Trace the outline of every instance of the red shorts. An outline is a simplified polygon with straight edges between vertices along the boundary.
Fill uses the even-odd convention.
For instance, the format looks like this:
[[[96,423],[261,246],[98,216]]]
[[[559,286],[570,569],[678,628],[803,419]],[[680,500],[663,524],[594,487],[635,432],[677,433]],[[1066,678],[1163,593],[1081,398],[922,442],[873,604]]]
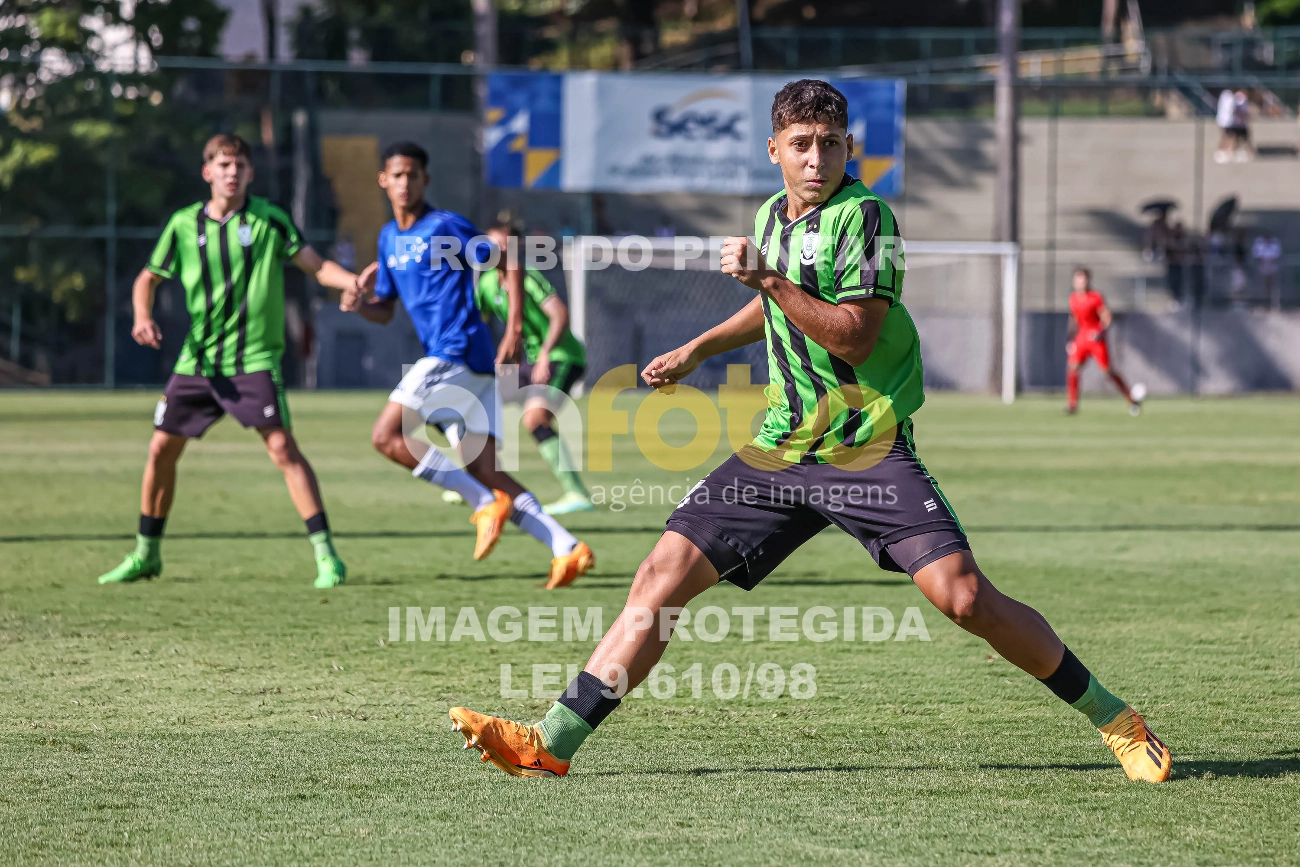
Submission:
[[[1069,363],[1076,366],[1081,365],[1090,358],[1095,359],[1100,368],[1104,370],[1109,370],[1109,358],[1107,345],[1104,340],[1089,340],[1077,339],[1067,343],[1067,353]]]

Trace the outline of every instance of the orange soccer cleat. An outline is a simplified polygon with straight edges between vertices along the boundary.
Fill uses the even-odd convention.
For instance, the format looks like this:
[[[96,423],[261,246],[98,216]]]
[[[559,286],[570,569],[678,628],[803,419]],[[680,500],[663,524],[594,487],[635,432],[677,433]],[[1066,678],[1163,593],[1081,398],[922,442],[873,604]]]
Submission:
[[[514,511],[512,500],[505,492],[494,489],[494,501],[480,508],[471,515],[469,521],[477,526],[477,538],[473,559],[482,560],[490,554]]]
[[[465,749],[473,747],[481,751],[483,762],[491,762],[510,775],[521,777],[561,777],[567,774],[571,763],[556,758],[549,753],[537,726],[531,726],[479,713],[463,707],[452,707],[449,712],[453,731],[460,732],[465,738]]]
[[[1115,753],[1130,780],[1154,783],[1164,782],[1169,778],[1171,769],[1171,755],[1169,750],[1150,730],[1141,716],[1131,707],[1127,707],[1112,722],[1099,728],[1106,744]]]
[[[595,556],[585,542],[579,542],[567,555],[553,558],[548,581],[544,589],[556,589],[570,585],[579,577],[595,567]]]

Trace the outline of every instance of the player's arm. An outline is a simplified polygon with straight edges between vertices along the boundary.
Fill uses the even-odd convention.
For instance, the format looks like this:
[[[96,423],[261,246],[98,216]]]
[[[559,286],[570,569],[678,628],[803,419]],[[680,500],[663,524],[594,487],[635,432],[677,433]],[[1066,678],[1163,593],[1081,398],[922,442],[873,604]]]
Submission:
[[[503,278],[507,293],[508,309],[504,333],[498,348],[496,364],[518,363],[522,354],[523,288],[523,270],[507,256],[505,271]]]
[[[162,336],[160,329],[152,317],[152,310],[156,289],[163,277],[153,272],[148,266],[141,270],[133,285],[132,302],[134,317],[132,337],[138,344],[156,349],[160,347]]]
[[[321,285],[345,293],[355,288],[358,276],[335,262],[322,257],[310,246],[303,246],[292,258],[293,263],[301,270],[313,278]]]
[[[730,318],[706,332],[684,346],[656,358],[642,371],[642,378],[647,384],[656,388],[673,385],[692,372],[706,359],[756,342],[764,338],[764,317],[760,298],[756,297]]]
[[[1102,332],[1106,331],[1110,326],[1113,320],[1113,316],[1108,306],[1103,299],[1098,311],[1098,316]]]
[[[146,265],[137,276],[132,289],[133,322],[132,337],[140,345],[159,349],[162,337],[161,331],[152,316],[156,288],[162,280],[177,276],[180,252],[180,239],[177,231],[179,211],[167,223]]]
[[[361,274],[357,275],[351,286],[342,292],[340,300],[340,310],[347,312],[355,312],[364,319],[376,324],[385,325],[391,322],[395,314],[397,296],[393,295],[385,298],[367,297],[373,295],[379,263],[374,261]]]
[[[534,384],[544,384],[550,382],[549,354],[562,337],[569,324],[569,312],[567,306],[558,296],[552,294],[543,299],[539,305],[548,318],[548,331],[539,349],[533,368],[532,380]]]
[[[833,354],[853,366],[863,364],[873,351],[890,305],[888,299],[872,297],[847,300],[837,304],[824,301],[807,293],[798,285],[769,268],[748,238],[728,238],[722,243],[721,270],[774,301],[787,318],[807,336]]]

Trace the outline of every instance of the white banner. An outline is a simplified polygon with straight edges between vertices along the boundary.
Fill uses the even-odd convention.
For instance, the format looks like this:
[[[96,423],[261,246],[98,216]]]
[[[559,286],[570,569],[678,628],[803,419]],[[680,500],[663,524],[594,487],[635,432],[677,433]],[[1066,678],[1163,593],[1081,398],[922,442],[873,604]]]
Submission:
[[[769,114],[772,98],[789,77],[764,76],[592,73],[566,73],[563,84],[561,189],[579,191],[617,191],[639,193],[690,191],[742,194],[773,191],[781,186],[780,171],[768,159],[765,140],[770,133]]]

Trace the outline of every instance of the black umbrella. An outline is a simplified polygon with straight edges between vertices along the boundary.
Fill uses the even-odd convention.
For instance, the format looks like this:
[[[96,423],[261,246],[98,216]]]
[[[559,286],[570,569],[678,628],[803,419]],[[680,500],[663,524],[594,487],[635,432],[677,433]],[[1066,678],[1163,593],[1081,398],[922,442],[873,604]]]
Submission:
[[[1210,233],[1227,231],[1230,227],[1233,217],[1238,206],[1238,199],[1234,196],[1230,196],[1222,201],[1215,209],[1209,218],[1209,229]]]
[[[1141,208],[1141,213],[1145,214],[1149,213],[1153,213],[1159,216],[1166,216],[1170,210],[1176,209],[1179,207],[1176,201],[1168,199],[1157,199],[1145,203]]]

